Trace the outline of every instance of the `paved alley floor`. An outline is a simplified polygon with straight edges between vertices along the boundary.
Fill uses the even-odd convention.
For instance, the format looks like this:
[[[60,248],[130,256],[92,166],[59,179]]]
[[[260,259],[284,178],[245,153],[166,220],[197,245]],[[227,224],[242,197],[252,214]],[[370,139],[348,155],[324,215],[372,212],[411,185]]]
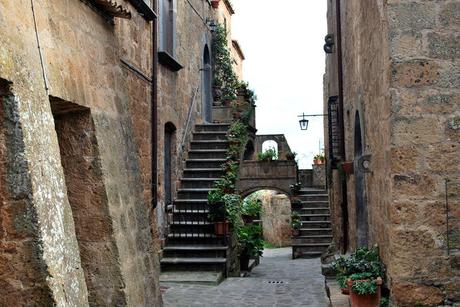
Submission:
[[[270,306],[281,306],[285,307],[300,306],[325,307],[329,306],[324,287],[324,278],[320,273],[320,259],[291,259],[291,248],[265,250],[261,263],[252,272],[249,277],[241,278],[228,278],[218,286],[162,284],[164,290],[163,299],[166,307],[196,306]]]

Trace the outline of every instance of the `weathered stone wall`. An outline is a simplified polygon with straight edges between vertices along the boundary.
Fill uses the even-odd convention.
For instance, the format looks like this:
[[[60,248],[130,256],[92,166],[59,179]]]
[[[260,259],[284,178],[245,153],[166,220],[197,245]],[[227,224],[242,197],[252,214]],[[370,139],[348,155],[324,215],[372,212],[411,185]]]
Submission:
[[[264,240],[272,245],[279,247],[291,246],[292,227],[291,229],[291,204],[289,199],[286,195],[273,191],[264,190],[257,192],[257,196],[262,202],[262,210],[261,217],[263,229]]]
[[[312,185],[313,187],[324,188],[326,187],[326,169],[325,164],[321,164],[317,165],[313,164],[315,165],[312,165],[312,173],[313,171],[312,178]]]
[[[391,226],[389,233],[392,257],[388,266],[395,302],[401,305],[411,305],[418,301],[428,304],[440,304],[445,299],[460,302],[460,269],[457,263],[460,255],[453,253],[447,257],[446,245],[445,178],[450,178],[452,188],[449,193],[453,205],[458,204],[460,185],[460,102],[460,50],[459,21],[460,1],[445,1],[441,2],[419,1],[406,2],[388,1],[389,51],[391,58],[391,151],[389,155],[390,164],[391,204],[388,209]],[[460,212],[454,208],[450,213],[452,218],[460,219]],[[426,297],[420,296],[421,291],[425,292]]]
[[[128,306],[161,305],[158,283],[158,258],[154,248],[150,220],[151,210],[143,195],[146,184],[141,181],[141,166],[135,137],[143,127],[134,127],[130,106],[133,101],[143,101],[145,106],[150,100],[150,96],[144,96],[151,84],[125,79],[126,75],[134,72],[126,71],[121,59],[132,64],[149,77],[151,52],[151,26],[125,1],[119,2],[131,10],[133,18],[129,20],[114,19],[114,24],[108,23],[103,17],[81,1],[33,1],[39,41],[41,45],[44,69],[42,70],[37,44],[31,2],[13,2],[1,0],[0,5],[0,77],[13,82],[12,91],[17,100],[18,121],[22,126],[24,145],[24,157],[28,165],[31,185],[30,200],[30,209],[36,211],[39,238],[46,268],[47,283],[55,303],[60,306],[69,305],[83,306],[88,304],[88,297],[71,209],[69,205],[63,168],[49,100],[50,96],[77,103],[91,110],[99,152],[103,182],[107,196],[108,218],[113,225],[115,244],[119,254],[116,263],[122,278],[122,291]],[[134,88],[138,83],[143,91],[137,92]],[[47,90],[42,76],[46,78]]]
[[[357,247],[357,195],[363,190],[368,214],[368,244],[379,244],[382,258],[388,269],[388,281],[391,288],[393,302],[401,306],[412,306],[418,303],[427,305],[440,304],[443,300],[458,301],[460,293],[459,284],[458,256],[453,252],[449,258],[446,249],[446,223],[444,178],[451,179],[451,201],[458,204],[458,195],[456,185],[460,178],[459,150],[459,68],[458,19],[459,1],[434,2],[430,1],[390,1],[341,1],[343,64],[344,109],[346,161],[352,161],[357,157],[358,139],[362,142],[363,154],[371,154],[371,173],[365,173],[362,188],[357,183],[357,170],[347,177],[348,223],[349,250]],[[337,170],[331,174],[332,182],[330,194],[335,243],[343,246],[340,175]],[[338,94],[337,65],[336,53],[328,56],[325,84],[325,98]],[[336,34],[335,23],[337,19],[335,12],[335,3],[329,2],[329,32]],[[458,221],[458,212],[454,209],[451,213],[452,220]],[[358,124],[361,128],[361,136],[355,136]]]

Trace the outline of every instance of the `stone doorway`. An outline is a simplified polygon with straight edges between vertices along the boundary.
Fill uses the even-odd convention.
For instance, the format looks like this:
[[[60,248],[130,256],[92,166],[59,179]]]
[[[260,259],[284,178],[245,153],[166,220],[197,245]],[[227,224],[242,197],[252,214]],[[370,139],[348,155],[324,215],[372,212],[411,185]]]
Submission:
[[[205,122],[210,123],[212,122],[212,95],[211,91],[212,77],[212,70],[210,53],[208,45],[205,45],[203,54],[202,83],[202,100],[203,118]]]
[[[51,108],[53,113],[60,151],[61,162],[65,177],[68,198],[72,211],[77,239],[86,283],[88,288],[90,305],[126,305],[124,294],[117,249],[114,241],[112,221],[109,214],[108,201],[104,184],[97,140],[90,109],[55,97],[50,97]]]
[[[361,171],[359,169],[355,169],[355,188],[356,210],[356,224],[357,242],[357,246],[368,246],[368,215],[367,202],[365,190],[365,174]],[[359,112],[356,112],[355,118],[354,135],[354,156],[355,160],[359,159],[363,154],[363,148],[362,133],[360,117]]]
[[[176,127],[170,122],[165,125],[164,134],[164,179],[165,199],[166,207],[172,205],[173,201],[173,176],[172,172],[173,168],[173,162],[172,157],[175,156],[175,137]]]

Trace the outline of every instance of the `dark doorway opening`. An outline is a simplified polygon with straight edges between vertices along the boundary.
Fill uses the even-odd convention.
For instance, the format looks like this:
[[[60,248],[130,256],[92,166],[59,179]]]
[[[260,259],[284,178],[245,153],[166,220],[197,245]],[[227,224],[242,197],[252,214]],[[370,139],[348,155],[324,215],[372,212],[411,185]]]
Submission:
[[[355,187],[356,209],[356,221],[357,239],[357,243],[358,247],[368,245],[368,212],[366,196],[365,189],[365,176],[363,172],[358,169],[355,169]],[[355,160],[359,159],[363,155],[363,151],[362,132],[359,112],[356,112],[354,130],[354,154]]]
[[[210,52],[207,44],[204,48],[203,58],[202,79],[202,102],[203,116],[205,121],[209,123],[212,122],[212,97],[211,93],[212,73]]]
[[[166,207],[173,205],[173,176],[172,171],[174,166],[172,157],[175,155],[175,137],[176,127],[171,123],[166,123],[165,127],[164,146],[164,177],[165,197]]]

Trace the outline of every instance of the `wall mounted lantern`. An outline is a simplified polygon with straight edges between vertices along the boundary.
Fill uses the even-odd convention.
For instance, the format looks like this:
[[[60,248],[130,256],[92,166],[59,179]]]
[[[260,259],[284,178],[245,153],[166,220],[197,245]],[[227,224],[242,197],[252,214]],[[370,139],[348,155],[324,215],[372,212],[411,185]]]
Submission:
[[[305,131],[308,129],[309,121],[307,118],[308,117],[312,117],[327,116],[327,114],[315,114],[307,115],[303,113],[302,114],[302,115],[297,116],[302,119],[299,120],[299,122],[301,130]]]
[[[325,38],[325,44],[323,48],[326,53],[328,54],[333,53],[333,51],[334,39],[332,34],[327,34]]]

